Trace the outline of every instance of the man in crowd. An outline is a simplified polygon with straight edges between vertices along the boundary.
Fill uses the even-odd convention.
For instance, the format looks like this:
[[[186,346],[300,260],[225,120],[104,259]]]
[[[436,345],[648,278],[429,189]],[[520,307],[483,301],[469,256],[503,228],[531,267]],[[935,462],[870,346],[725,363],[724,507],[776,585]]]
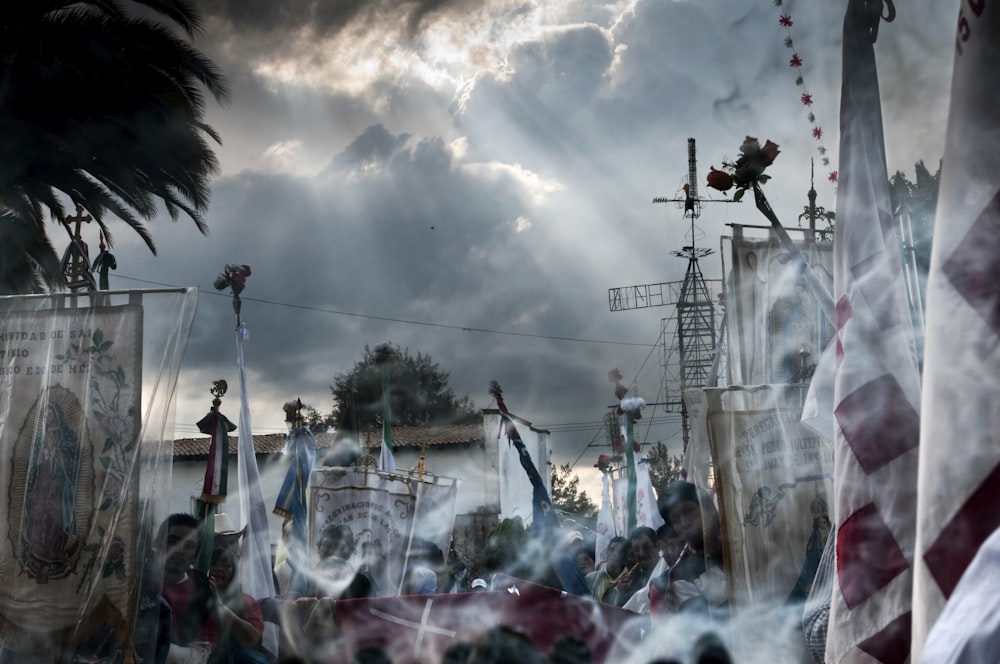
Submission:
[[[610,540],[607,549],[607,560],[601,567],[587,576],[587,582],[591,592],[591,596],[600,601],[621,606],[626,598],[619,602],[618,597],[617,584],[622,581],[626,572],[625,565],[628,548],[628,540],[620,536],[616,536]]]
[[[207,576],[192,567],[200,545],[201,525],[197,518],[189,514],[178,513],[170,515],[160,528],[158,543],[163,569],[162,596],[171,609],[171,643],[167,659],[167,664],[203,664],[207,662],[214,646],[213,635],[217,633],[213,597]]]

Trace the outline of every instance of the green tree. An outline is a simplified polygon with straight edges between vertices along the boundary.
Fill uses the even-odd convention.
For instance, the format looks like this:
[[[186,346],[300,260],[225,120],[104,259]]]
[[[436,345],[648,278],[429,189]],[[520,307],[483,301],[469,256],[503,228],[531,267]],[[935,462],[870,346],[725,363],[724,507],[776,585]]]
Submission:
[[[448,385],[449,373],[443,370],[427,355],[418,352],[415,356],[395,345],[392,356],[388,361],[392,426],[410,426],[467,423],[479,422],[480,413],[466,395],[459,399]],[[351,370],[337,375],[332,389],[334,408],[331,416],[341,432],[355,432],[381,426],[383,412],[381,367],[375,363],[375,352],[366,345],[362,359],[357,361]]]
[[[209,203],[209,181],[219,165],[209,141],[222,142],[218,134],[204,122],[205,90],[221,103],[228,102],[229,92],[222,73],[189,42],[202,30],[202,15],[191,0],[133,0],[143,8],[130,12],[113,0],[38,0],[11,4],[0,20],[0,293],[33,292],[61,286],[60,262],[44,225],[47,216],[70,231],[65,203],[73,213],[79,205],[102,229],[110,245],[113,238],[107,223],[114,216],[136,231],[154,254],[156,248],[144,221],[154,218],[159,203],[175,221],[183,211],[205,233],[204,213]]]
[[[570,464],[565,464],[553,468],[551,474],[551,492],[550,497],[555,508],[560,512],[589,519],[597,518],[597,507],[587,494],[579,488],[579,477],[573,473]]]
[[[321,413],[315,408],[309,405],[304,404],[302,408],[302,415],[305,423],[314,434],[322,433],[334,428],[336,423],[333,419],[332,415],[325,415]]]
[[[680,456],[670,454],[665,444],[658,442],[645,454],[647,461],[651,482],[658,496],[662,494],[670,483],[681,478],[682,460]]]

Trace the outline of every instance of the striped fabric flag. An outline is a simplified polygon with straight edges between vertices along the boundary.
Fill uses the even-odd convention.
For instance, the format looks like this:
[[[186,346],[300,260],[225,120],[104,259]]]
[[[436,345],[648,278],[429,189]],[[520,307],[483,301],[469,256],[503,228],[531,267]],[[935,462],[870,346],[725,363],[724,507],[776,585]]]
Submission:
[[[959,13],[950,107],[928,287],[918,510],[917,549],[914,589],[914,655],[919,657],[925,638],[983,541],[1000,526],[1000,408],[996,405],[1000,384],[1000,167],[997,74],[1000,69],[1000,5],[986,2],[963,2]]]
[[[630,534],[637,524],[637,474],[635,452],[633,448],[635,418],[644,403],[641,399],[627,399],[622,401],[620,408],[623,412],[622,417],[622,436],[624,440],[627,485],[626,506],[626,521],[625,532]]]
[[[219,412],[217,403],[206,416],[196,424],[200,432],[210,435],[211,439],[204,479],[201,502],[218,505],[225,502],[227,494],[229,455],[228,434],[238,427]]]
[[[376,364],[380,366],[383,409],[383,430],[378,467],[380,471],[396,472],[396,464],[393,452],[391,426],[392,413],[391,408],[391,393],[389,375],[389,363],[395,352],[391,345],[387,343],[383,343],[376,346],[373,350],[373,356]]]
[[[514,446],[518,453],[521,466],[525,471],[532,486],[532,505],[533,509],[532,530],[533,536],[537,539],[548,542],[553,541],[561,526],[544,482],[535,465],[524,443],[504,402],[501,389],[497,381],[491,381],[490,392],[495,398],[508,439]]]
[[[903,663],[909,656],[917,465],[918,459],[920,381],[911,318],[908,311],[890,203],[874,47],[880,16],[871,12],[865,0],[850,0],[844,21],[840,137],[840,175],[834,255],[834,287],[837,366],[834,381],[834,477],[837,529],[836,552],[836,580],[831,606],[826,661]]]

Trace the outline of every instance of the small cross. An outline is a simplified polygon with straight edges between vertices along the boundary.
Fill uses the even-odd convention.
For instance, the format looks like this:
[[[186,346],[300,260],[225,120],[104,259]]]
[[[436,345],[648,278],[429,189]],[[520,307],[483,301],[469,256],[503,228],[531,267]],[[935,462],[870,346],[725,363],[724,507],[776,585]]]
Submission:
[[[413,657],[419,657],[423,638],[427,632],[454,638],[457,634],[455,631],[428,625],[428,620],[434,599],[427,599],[420,622],[418,623],[386,613],[374,608],[369,609],[371,614],[375,616],[402,626],[417,630],[417,637],[414,644]]]
[[[89,215],[84,215],[82,206],[77,203],[76,210],[76,216],[67,216],[66,219],[67,225],[70,223],[75,223],[75,228],[73,232],[73,239],[81,239],[80,231],[81,231],[81,223],[88,223],[92,221],[92,217]]]

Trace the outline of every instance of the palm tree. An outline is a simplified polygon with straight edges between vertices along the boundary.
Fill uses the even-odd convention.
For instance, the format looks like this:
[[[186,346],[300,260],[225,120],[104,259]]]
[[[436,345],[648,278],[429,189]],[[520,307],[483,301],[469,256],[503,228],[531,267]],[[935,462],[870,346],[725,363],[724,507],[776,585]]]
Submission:
[[[30,292],[60,287],[59,261],[44,226],[47,215],[68,230],[66,209],[83,208],[102,229],[110,245],[113,236],[106,222],[114,216],[134,228],[155,255],[155,245],[144,221],[154,218],[159,201],[175,221],[183,211],[204,232],[210,177],[218,171],[218,163],[208,138],[221,143],[219,135],[203,121],[206,89],[220,104],[229,102],[226,80],[213,63],[189,43],[202,29],[201,14],[190,0],[135,0],[131,13],[116,0],[31,0],[5,8],[0,21],[0,293]],[[187,36],[181,36],[161,19],[172,21]]]

